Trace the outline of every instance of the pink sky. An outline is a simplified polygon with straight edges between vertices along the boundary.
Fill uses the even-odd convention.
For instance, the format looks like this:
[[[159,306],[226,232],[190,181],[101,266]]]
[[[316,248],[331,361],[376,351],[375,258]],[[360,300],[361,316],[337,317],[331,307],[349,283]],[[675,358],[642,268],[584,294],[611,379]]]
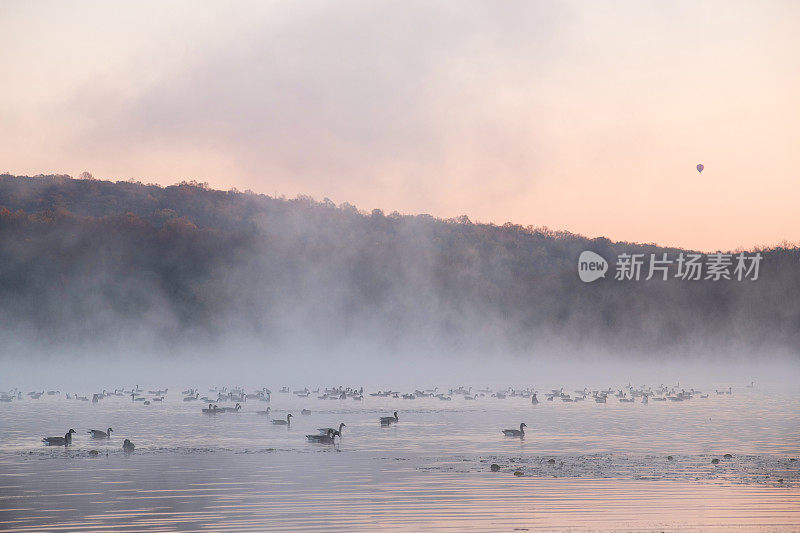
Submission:
[[[277,195],[305,194],[371,208],[448,217],[464,214],[477,221],[543,226],[594,236],[712,250],[800,240],[800,31],[800,2],[648,2],[631,0],[612,2],[168,2],[4,2],[0,4],[0,171],[23,174],[90,171],[98,177],[170,184],[185,178]]]

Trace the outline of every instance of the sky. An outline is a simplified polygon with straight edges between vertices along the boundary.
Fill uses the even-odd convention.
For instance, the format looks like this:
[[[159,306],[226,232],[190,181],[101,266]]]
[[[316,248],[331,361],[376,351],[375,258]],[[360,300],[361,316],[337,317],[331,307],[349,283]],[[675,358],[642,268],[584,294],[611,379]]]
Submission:
[[[27,175],[89,171],[98,178],[171,184],[191,178],[221,189],[235,188],[288,197],[304,194],[362,208],[450,217],[466,214],[473,221],[543,226],[587,235],[712,251],[800,241],[800,31],[800,2],[658,1],[471,2],[467,1],[207,2],[203,1],[55,2],[4,0],[0,6],[0,171]]]

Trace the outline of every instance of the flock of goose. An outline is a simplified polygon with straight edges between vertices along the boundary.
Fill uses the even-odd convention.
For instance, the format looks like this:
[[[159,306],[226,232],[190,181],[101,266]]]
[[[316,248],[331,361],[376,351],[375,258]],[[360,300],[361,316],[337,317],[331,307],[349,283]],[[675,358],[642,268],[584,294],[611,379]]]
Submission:
[[[46,445],[51,446],[68,446],[72,444],[72,434],[77,432],[73,429],[69,429],[67,433],[62,437],[58,436],[42,438],[42,442]],[[95,439],[110,439],[113,430],[109,427],[106,431],[91,429],[87,432]],[[124,439],[122,447],[123,451],[127,453],[133,452],[136,446],[128,439]]]
[[[633,403],[639,398],[642,404],[647,404],[651,401],[668,401],[679,402],[698,397],[702,399],[708,398],[710,396],[692,388],[688,390],[679,386],[668,387],[662,384],[654,389],[650,387],[641,387],[637,388],[630,385],[622,389],[589,390],[588,388],[573,391],[572,395],[564,392],[563,388],[559,389],[554,389],[545,394],[547,401],[558,399],[563,402],[578,402],[591,398],[597,403],[607,403],[608,397],[615,397],[621,403]],[[716,395],[732,395],[732,386],[725,390],[715,390]],[[533,404],[540,403],[534,391],[531,397]]]
[[[709,395],[693,388],[685,389],[677,385],[668,387],[662,384],[654,388],[645,386],[635,387],[630,384],[623,388],[591,389],[586,388],[568,393],[564,392],[564,388],[554,389],[544,395],[548,401],[577,402],[591,398],[598,403],[606,403],[608,398],[614,397],[623,403],[630,403],[640,399],[643,404],[651,401],[683,401],[697,397],[706,399]],[[470,401],[487,397],[502,399],[518,397],[529,398],[533,404],[539,403],[538,392],[532,388],[516,389],[511,387],[496,391],[486,388],[475,390],[462,387],[452,388],[445,392],[437,388],[418,390],[406,393],[391,390],[372,392],[369,396],[408,400],[423,398],[436,398],[445,402],[459,397]],[[229,412],[241,408],[241,404],[249,400],[271,402],[272,391],[266,387],[248,393],[241,387],[209,389],[209,393],[202,396],[196,388],[182,390],[183,402],[197,401],[210,405],[204,412]],[[149,405],[153,402],[162,402],[168,392],[167,388],[144,391],[138,385],[130,389],[103,390],[90,396],[66,393],[65,398],[70,400],[98,402],[106,397],[117,396],[129,396],[133,401]],[[311,390],[307,388],[292,391],[287,387],[282,387],[279,392],[306,398],[313,394],[320,400],[364,400],[364,388],[339,387]],[[0,403],[24,400],[23,393],[16,389],[6,392],[0,391]],[[62,394],[59,390],[28,391],[27,397],[36,400],[44,396],[54,396]],[[236,403],[234,408],[219,407],[215,404],[229,401]],[[733,390],[729,388],[715,391],[716,395],[731,395]],[[747,387],[752,388],[755,384],[751,382]],[[265,411],[258,414],[269,414]]]
[[[587,388],[567,393],[563,387],[544,393],[545,401],[578,402],[591,399],[597,403],[606,404],[609,398],[616,398],[619,403],[632,403],[638,400],[647,405],[650,401],[679,402],[710,396],[692,388],[681,388],[679,384],[672,386],[660,385],[654,388],[645,386],[635,387],[630,384],[623,388],[591,389]],[[403,392],[382,389],[368,396],[408,400],[420,398],[436,398],[447,402],[457,397],[472,401],[488,397],[497,399],[516,398],[528,398],[533,405],[539,404],[538,392],[532,388],[517,389],[510,388],[494,391],[488,388],[478,389],[460,387],[441,392],[436,388]],[[201,396],[197,389],[191,388],[182,391],[182,402],[204,401],[208,406],[201,409],[202,414],[213,415],[240,412],[245,401],[271,402],[272,391],[266,387],[249,392],[240,387],[209,388],[209,394]],[[313,394],[320,400],[364,400],[364,388],[339,387],[311,390],[307,388],[293,391],[283,386],[278,392],[299,397],[308,397]],[[109,396],[129,396],[133,402],[139,402],[145,405],[163,401],[168,392],[167,388],[144,391],[138,385],[130,389],[105,390],[91,395],[91,401],[95,403]],[[344,422],[337,427],[317,428],[318,433],[306,435],[306,439],[310,442],[332,445],[337,437],[341,438]],[[69,446],[76,430],[70,429],[64,436],[46,437],[42,439],[44,444],[52,446]],[[24,399],[22,392],[16,389],[8,392],[0,392],[0,401],[5,402],[19,401]],[[114,430],[110,427],[105,430],[89,429],[88,434],[94,439],[110,439]],[[62,393],[57,390],[27,392],[28,399],[37,400],[43,396],[58,396]],[[524,438],[526,423],[521,423],[518,429],[502,429],[504,436]],[[378,418],[380,425],[385,427],[399,422],[398,412],[394,411],[392,415]],[[285,418],[275,418],[270,420],[274,426],[291,426],[293,416],[290,412]],[[66,393],[65,399],[89,402],[89,396]],[[130,440],[124,439],[123,451],[130,452],[136,447]],[[715,389],[715,395],[733,395],[730,387],[726,389]],[[255,414],[269,416],[271,409],[267,407]],[[222,402],[234,402],[234,407],[218,406]],[[302,408],[301,415],[311,415],[311,410]],[[755,385],[751,383],[747,386],[751,388]]]

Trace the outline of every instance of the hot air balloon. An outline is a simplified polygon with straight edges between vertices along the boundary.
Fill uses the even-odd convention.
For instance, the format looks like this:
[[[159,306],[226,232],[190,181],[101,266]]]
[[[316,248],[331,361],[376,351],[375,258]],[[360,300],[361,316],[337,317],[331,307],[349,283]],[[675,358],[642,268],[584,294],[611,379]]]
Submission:
[[[704,165],[702,164],[698,164],[696,167],[697,171],[701,174],[704,168]]]

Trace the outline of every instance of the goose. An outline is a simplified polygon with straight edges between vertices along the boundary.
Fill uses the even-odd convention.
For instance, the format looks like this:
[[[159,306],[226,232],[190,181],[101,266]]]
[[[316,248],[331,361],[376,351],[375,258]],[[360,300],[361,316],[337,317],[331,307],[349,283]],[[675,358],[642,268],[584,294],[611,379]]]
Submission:
[[[74,429],[70,429],[65,435],[64,437],[46,437],[41,440],[47,445],[64,446],[71,444],[72,437],[71,435],[76,432]]]
[[[220,408],[219,411],[225,413],[234,413],[238,412],[241,408],[241,405],[237,402],[233,408],[227,407]]]
[[[256,414],[259,415],[269,415],[271,408],[269,407],[266,408],[268,409],[261,411],[257,411]]]
[[[385,417],[381,417],[380,420],[381,425],[389,425],[393,423],[397,423],[399,420],[397,411],[394,411],[393,416]]]
[[[134,451],[135,447],[135,446],[129,439],[125,439],[123,443],[122,448],[124,452],[130,452]]]
[[[304,415],[311,415],[311,411],[307,409],[302,409],[301,414]]]
[[[216,414],[218,411],[218,407],[215,405],[209,404],[208,408],[203,408],[202,411],[205,414]]]
[[[96,430],[92,429],[88,430],[88,434],[89,432],[93,438],[110,438],[110,434],[112,433],[112,428],[109,427],[105,432],[101,430]]]
[[[531,397],[531,403],[534,404],[534,405],[539,403],[539,401],[537,397],[537,393],[534,392]]]
[[[524,427],[527,427],[525,423],[521,423],[519,430],[513,429],[506,429],[502,430],[503,434],[508,437],[524,437]]]
[[[340,423],[338,430],[337,429],[328,427],[329,428],[317,428],[320,434],[327,434],[328,432],[335,431],[341,437],[342,428],[347,426],[343,423]]]
[[[327,432],[323,434],[311,435],[306,435],[309,442],[324,444],[335,444],[335,437],[340,434],[335,430],[329,427]]]
[[[272,423],[276,425],[290,425],[290,420],[293,415],[291,414],[287,414],[286,420],[280,419],[276,419],[272,420]]]

